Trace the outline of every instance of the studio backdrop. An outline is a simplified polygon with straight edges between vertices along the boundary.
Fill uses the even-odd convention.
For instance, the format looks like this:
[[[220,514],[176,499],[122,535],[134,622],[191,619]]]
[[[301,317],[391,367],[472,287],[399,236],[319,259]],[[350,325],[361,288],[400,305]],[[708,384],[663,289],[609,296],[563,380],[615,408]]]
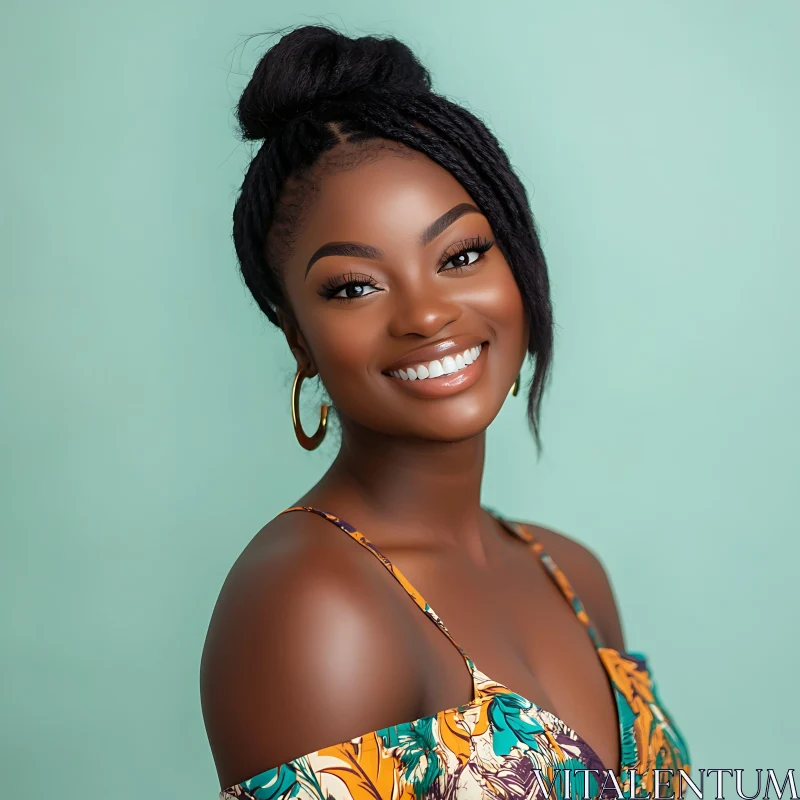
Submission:
[[[798,105],[800,2],[718,0],[543,2],[301,0],[297,2],[24,2],[4,1],[0,54],[3,103],[0,283],[2,390],[0,394],[0,588],[1,593],[0,794],[5,798],[215,798],[219,788],[201,717],[198,673],[203,640],[221,582],[248,539],[317,480],[335,455],[335,436],[312,454],[297,446],[288,399],[295,365],[284,339],[258,311],[237,274],[230,215],[250,151],[236,139],[232,109],[259,56],[276,40],[251,34],[313,22],[330,23],[349,35],[392,34],[406,42],[432,71],[435,90],[465,104],[495,131],[529,192],[550,270],[556,323],[554,372],[542,410],[543,458],[538,461],[521,402],[507,402],[489,430],[484,504],[565,533],[599,553],[615,588],[628,647],[647,652],[698,767],[797,768],[800,739],[797,691],[800,432],[797,304],[800,293]],[[304,419],[310,428],[320,398],[304,392]]]

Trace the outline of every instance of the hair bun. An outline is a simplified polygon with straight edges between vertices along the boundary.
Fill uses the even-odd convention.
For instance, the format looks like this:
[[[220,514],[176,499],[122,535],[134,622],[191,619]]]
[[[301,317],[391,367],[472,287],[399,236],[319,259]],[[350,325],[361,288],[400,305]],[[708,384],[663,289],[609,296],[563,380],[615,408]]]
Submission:
[[[236,114],[243,138],[249,140],[265,139],[275,134],[286,122],[325,101],[340,99],[350,94],[379,89],[423,93],[431,90],[430,74],[407,46],[393,37],[380,38],[373,36],[350,38],[330,28],[322,26],[302,26],[283,36],[260,60],[238,103]]]

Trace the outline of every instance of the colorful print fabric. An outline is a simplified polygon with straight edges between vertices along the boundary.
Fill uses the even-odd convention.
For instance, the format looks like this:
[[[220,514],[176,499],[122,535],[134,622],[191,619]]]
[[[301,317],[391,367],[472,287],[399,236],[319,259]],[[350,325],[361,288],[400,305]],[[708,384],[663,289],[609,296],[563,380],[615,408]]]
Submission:
[[[385,728],[319,750],[263,772],[219,793],[219,800],[405,800],[416,798],[464,800],[559,798],[585,798],[587,783],[590,797],[618,797],[617,790],[608,784],[606,767],[585,740],[555,716],[482,673],[452,637],[441,619],[394,565],[359,531],[335,516],[312,507],[294,506],[282,512],[309,511],[328,519],[374,555],[460,651],[473,677],[474,693],[472,702],[430,716]],[[631,770],[635,770],[635,795],[654,795],[654,768],[674,771],[667,787],[668,773],[662,773],[660,796],[679,796],[679,769],[689,774],[689,754],[687,745],[660,700],[645,656],[638,652],[622,652],[602,646],[593,625],[568,580],[527,527],[491,512],[505,528],[529,544],[586,628],[607,671],[616,696],[621,746],[621,769],[612,769],[625,796],[631,797]]]

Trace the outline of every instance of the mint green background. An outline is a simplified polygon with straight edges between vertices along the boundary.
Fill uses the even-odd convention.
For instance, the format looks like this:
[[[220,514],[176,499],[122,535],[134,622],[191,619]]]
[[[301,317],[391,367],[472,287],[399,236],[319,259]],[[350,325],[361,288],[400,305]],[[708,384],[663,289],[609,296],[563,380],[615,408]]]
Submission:
[[[2,351],[0,527],[2,531],[1,795],[37,798],[213,798],[219,790],[199,710],[198,666],[209,615],[227,570],[252,534],[317,480],[332,457],[331,447],[309,455],[293,439],[288,404],[292,362],[281,338],[256,311],[236,273],[229,219],[248,153],[235,139],[230,111],[264,42],[240,46],[246,34],[323,19],[354,33],[391,32],[406,40],[431,69],[438,89],[469,105],[495,129],[529,187],[551,269],[558,328],[554,378],[543,413],[544,457],[537,463],[519,399],[508,402],[490,430],[484,501],[505,513],[555,527],[592,547],[602,557],[616,589],[629,648],[648,652],[664,701],[689,739],[695,767],[798,768],[798,656],[798,391],[798,102],[800,2],[469,2],[337,3],[191,2],[4,2],[0,52],[3,97],[0,322]]]

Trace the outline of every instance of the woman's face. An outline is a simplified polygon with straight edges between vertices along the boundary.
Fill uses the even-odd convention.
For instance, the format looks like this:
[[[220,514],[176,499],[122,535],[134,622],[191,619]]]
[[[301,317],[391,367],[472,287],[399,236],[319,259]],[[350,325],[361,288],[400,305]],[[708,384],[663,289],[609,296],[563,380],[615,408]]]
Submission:
[[[300,330],[286,330],[288,342],[308,376],[318,372],[346,429],[351,423],[388,435],[447,441],[466,439],[484,430],[496,416],[518,374],[527,350],[528,332],[520,291],[487,221],[461,184],[447,171],[423,155],[409,150],[401,156],[389,150],[355,168],[326,175],[305,215],[284,268],[286,293]]]

